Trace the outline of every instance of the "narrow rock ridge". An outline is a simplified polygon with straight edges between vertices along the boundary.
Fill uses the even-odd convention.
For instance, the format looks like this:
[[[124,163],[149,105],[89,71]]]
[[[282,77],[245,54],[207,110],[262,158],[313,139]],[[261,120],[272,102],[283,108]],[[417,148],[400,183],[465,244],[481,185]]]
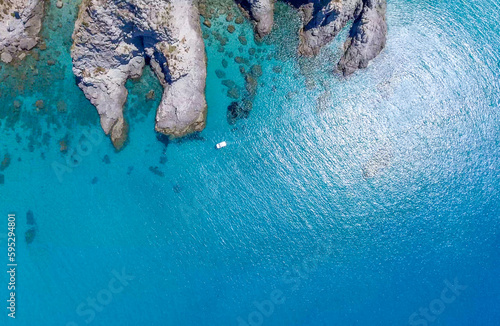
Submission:
[[[73,69],[78,85],[92,104],[96,106],[104,132],[110,136],[115,148],[121,149],[127,137],[128,127],[123,115],[123,107],[127,97],[126,81],[130,78],[139,78],[146,62],[150,64],[164,88],[162,99],[157,111],[156,122],[156,130],[168,135],[179,137],[191,132],[200,131],[204,128],[207,108],[205,97],[206,67],[206,56],[200,28],[199,13],[194,0],[83,0],[73,35],[73,45],[71,53],[73,60]]]
[[[354,22],[351,35],[347,40],[344,45],[345,52],[338,65],[339,70],[345,75],[350,75],[359,68],[366,68],[369,62],[373,59],[382,51],[386,44],[387,25],[385,20],[386,8],[386,0],[372,0],[366,2],[363,8],[363,12]]]
[[[24,57],[23,52],[28,51],[37,45],[39,39],[38,34],[41,28],[44,11],[44,0],[0,0],[0,59],[4,62],[8,63],[18,56],[20,60]]]

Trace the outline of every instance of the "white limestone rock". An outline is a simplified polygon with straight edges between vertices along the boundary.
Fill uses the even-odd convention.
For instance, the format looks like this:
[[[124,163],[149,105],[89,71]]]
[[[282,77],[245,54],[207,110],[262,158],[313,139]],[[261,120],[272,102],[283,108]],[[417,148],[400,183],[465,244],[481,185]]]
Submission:
[[[11,54],[8,52],[3,52],[0,57],[1,61],[5,63],[10,63],[12,60],[13,59]]]
[[[123,116],[123,108],[127,95],[125,84],[128,78],[140,77],[147,58],[164,89],[163,97],[157,111],[156,130],[168,135],[179,137],[195,131],[200,131],[205,127],[206,109],[205,91],[206,75],[206,56],[200,28],[199,14],[194,0],[166,0],[162,1],[150,0],[86,0],[81,6],[73,37],[74,43],[72,49],[73,69],[78,85],[98,111],[104,132],[110,135],[114,145],[118,150],[122,147],[126,138],[127,126]]]
[[[19,52],[31,50],[37,43],[39,39],[37,34],[40,32],[44,10],[44,0],[5,0],[0,2],[0,52],[4,58],[18,56]]]

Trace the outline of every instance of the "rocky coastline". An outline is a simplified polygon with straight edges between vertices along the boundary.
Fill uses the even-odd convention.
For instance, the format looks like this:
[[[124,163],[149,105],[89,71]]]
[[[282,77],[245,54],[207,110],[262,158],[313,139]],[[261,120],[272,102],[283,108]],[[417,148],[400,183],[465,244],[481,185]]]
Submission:
[[[155,130],[170,137],[180,137],[204,129],[207,112],[205,94],[207,61],[200,17],[203,17],[204,28],[210,28],[212,16],[216,0],[82,0],[75,25],[71,50],[73,69],[77,84],[98,111],[102,128],[109,137],[117,150],[121,149],[127,140],[128,124],[124,117],[123,110],[128,94],[125,84],[128,79],[140,78],[145,65],[149,65],[163,87],[163,94],[157,109]],[[349,35],[344,44],[344,52],[335,69],[347,76],[368,65],[385,47],[387,30],[386,18],[386,0],[283,0],[298,12],[301,22],[297,54],[308,57],[317,55],[322,47],[331,42],[349,22],[353,22]],[[43,16],[44,0],[0,0],[0,53],[2,61],[9,62],[21,59],[25,56],[24,52],[36,46]],[[275,0],[234,0],[244,15],[253,22],[256,39],[260,42],[273,31]],[[247,94],[241,103],[233,102],[228,112],[228,121],[234,122],[236,118],[248,116],[257,85],[255,73],[247,73],[241,65],[240,70],[245,75]],[[239,98],[238,88],[229,85],[229,81],[223,81],[230,86],[227,93],[234,99]],[[231,1],[227,0],[224,5],[220,4],[222,14],[230,11]],[[238,64],[245,64],[244,58],[234,57]],[[240,13],[235,24],[241,24],[244,20]],[[227,15],[227,22],[233,21],[233,13]],[[229,25],[228,32],[233,33],[236,27]],[[244,46],[246,39],[240,35],[239,40]],[[225,74],[219,71],[219,79]]]

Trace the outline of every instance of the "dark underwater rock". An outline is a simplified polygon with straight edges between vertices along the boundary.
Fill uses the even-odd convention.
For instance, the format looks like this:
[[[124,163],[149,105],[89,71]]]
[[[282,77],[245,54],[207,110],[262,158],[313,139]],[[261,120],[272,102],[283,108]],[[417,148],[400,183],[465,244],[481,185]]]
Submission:
[[[155,167],[151,166],[150,166],[149,169],[149,171],[156,175],[160,177],[164,177],[164,173],[158,168],[160,167],[154,166]]]
[[[218,78],[221,79],[226,77],[226,73],[223,71],[218,69],[214,71],[216,72],[215,73]]]
[[[170,138],[166,135],[164,134],[158,133],[156,137],[158,141],[160,141],[162,143],[166,146],[168,146],[169,142],[170,142]]]
[[[243,45],[247,45],[247,40],[245,36],[244,35],[240,35],[238,38],[239,42]]]
[[[28,225],[36,225],[36,223],[33,212],[30,210],[29,210],[26,215],[26,220]]]
[[[228,106],[227,115],[228,124],[233,125],[238,121],[236,120],[244,119],[248,118],[252,107],[250,103],[243,101],[239,102],[234,101]]]
[[[229,89],[228,88],[227,95],[228,97],[234,99],[238,99],[240,96],[240,92],[238,87],[234,87]]]
[[[256,64],[254,65],[252,65],[250,69],[251,69],[251,74],[252,72],[253,77],[257,78],[261,77],[263,73],[262,71],[262,67],[260,65]]]
[[[227,79],[228,80],[223,80],[221,83],[225,86],[229,88],[233,88],[237,86],[235,82],[231,80]]]
[[[9,154],[7,153],[6,153],[0,165],[0,171],[2,171],[6,169],[10,164],[11,162],[11,158]]]
[[[25,233],[25,240],[27,244],[31,244],[34,240],[36,236],[37,230],[37,228],[35,227],[30,227]]]
[[[176,184],[173,186],[173,191],[176,193],[180,193],[182,189],[182,187],[180,185]]]

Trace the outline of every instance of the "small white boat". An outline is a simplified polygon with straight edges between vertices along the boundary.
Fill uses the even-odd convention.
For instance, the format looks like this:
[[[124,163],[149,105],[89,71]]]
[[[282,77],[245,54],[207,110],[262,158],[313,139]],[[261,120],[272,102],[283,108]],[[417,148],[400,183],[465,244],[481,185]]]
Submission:
[[[221,142],[217,144],[216,143],[216,148],[219,149],[220,149],[227,146],[227,145],[226,141],[222,141],[224,142]]]

